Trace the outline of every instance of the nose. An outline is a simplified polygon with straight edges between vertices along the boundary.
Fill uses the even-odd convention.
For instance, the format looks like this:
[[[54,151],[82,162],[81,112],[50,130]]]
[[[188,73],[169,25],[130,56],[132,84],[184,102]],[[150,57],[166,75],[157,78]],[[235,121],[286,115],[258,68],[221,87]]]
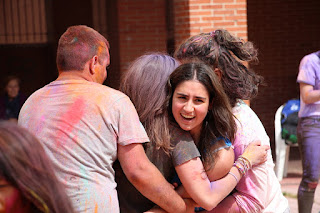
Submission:
[[[187,112],[190,113],[188,112],[193,112],[194,111],[194,107],[191,101],[187,102],[185,103],[187,104],[185,104],[183,109]]]

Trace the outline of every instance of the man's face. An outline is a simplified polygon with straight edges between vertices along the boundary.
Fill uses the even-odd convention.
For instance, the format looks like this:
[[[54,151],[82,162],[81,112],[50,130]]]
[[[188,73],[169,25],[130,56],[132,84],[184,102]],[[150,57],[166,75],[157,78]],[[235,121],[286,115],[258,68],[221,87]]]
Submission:
[[[6,91],[9,97],[10,98],[14,98],[18,95],[20,87],[19,88],[19,83],[17,79],[11,79],[13,80],[9,81],[6,87]]]

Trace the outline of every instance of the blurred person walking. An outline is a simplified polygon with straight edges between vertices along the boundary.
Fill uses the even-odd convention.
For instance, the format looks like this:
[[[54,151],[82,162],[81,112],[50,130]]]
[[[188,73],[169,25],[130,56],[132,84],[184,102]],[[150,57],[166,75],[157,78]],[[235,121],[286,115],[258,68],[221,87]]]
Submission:
[[[319,181],[320,173],[320,157],[319,153],[320,147],[320,51],[318,51],[304,56],[300,63],[299,72],[297,80],[300,86],[300,104],[299,119],[297,129],[297,134],[300,153],[301,155],[303,171],[303,176],[298,189],[298,208],[300,213],[309,213],[311,212],[314,200],[315,191]]]

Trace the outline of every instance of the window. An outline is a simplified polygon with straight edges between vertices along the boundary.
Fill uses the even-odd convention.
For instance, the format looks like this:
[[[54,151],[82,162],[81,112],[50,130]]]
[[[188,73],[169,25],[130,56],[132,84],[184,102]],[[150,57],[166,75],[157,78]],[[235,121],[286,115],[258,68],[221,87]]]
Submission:
[[[45,4],[45,0],[0,0],[0,44],[34,44],[45,43],[48,41],[48,37]]]

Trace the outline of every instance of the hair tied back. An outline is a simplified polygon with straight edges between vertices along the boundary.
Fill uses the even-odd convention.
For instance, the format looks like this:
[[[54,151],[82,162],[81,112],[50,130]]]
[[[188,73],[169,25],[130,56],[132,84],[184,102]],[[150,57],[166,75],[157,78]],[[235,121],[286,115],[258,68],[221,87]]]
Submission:
[[[211,31],[210,34],[210,35],[213,39],[215,35],[215,31]]]

